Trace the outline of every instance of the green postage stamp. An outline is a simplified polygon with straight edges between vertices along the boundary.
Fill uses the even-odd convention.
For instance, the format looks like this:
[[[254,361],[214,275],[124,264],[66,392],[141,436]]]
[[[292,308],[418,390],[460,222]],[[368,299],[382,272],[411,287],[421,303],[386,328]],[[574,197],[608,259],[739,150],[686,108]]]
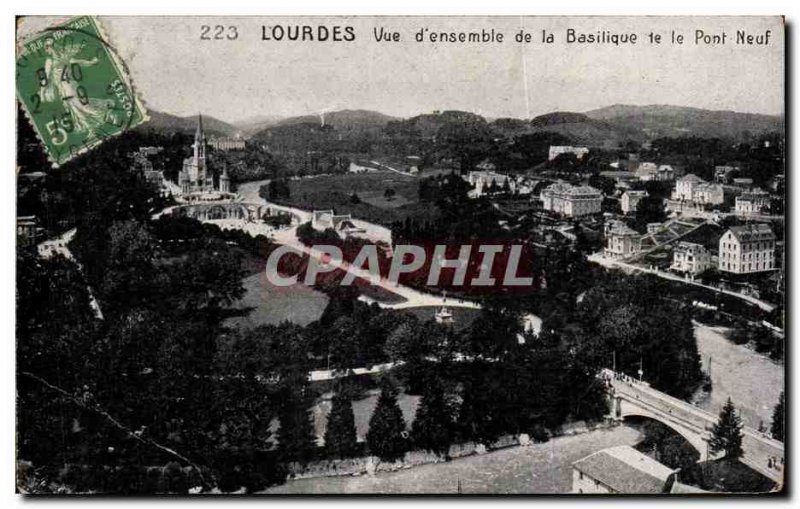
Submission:
[[[17,49],[16,91],[26,115],[34,127],[52,164],[56,167],[99,144],[104,140],[139,125],[147,119],[146,111],[136,96],[125,68],[108,43],[95,19],[88,16],[81,16],[45,30],[24,41]]]

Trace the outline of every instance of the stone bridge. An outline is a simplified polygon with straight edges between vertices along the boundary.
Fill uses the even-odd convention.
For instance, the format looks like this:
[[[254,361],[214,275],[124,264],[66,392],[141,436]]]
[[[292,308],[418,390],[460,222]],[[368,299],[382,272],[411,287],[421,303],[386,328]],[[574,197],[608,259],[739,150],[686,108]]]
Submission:
[[[708,443],[711,437],[711,429],[718,420],[718,416],[700,409],[688,403],[651,388],[648,383],[640,381],[626,375],[606,369],[600,375],[606,382],[611,400],[611,417],[622,421],[627,417],[639,416],[656,420],[667,426],[682,436],[700,453],[700,461],[708,460],[710,455]],[[784,444],[754,429],[744,427],[742,445],[744,452],[741,461],[754,470],[780,484],[783,480],[784,452]]]
[[[236,201],[215,201],[213,202],[207,202],[184,204],[173,207],[170,212],[173,215],[190,217],[200,221],[221,220],[239,220],[251,222],[259,220],[265,216],[286,215],[285,211],[277,209],[267,204],[261,204]]]

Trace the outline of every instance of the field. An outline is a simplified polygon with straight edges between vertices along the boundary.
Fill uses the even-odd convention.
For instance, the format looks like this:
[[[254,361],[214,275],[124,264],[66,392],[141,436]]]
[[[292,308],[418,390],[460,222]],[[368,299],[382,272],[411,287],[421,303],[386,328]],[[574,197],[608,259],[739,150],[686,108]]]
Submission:
[[[247,277],[243,281],[246,293],[242,299],[235,304],[236,309],[253,308],[247,315],[228,319],[225,324],[232,327],[250,328],[266,324],[276,324],[286,320],[296,324],[304,326],[318,319],[322,314],[329,300],[326,295],[301,283],[286,287],[277,287],[271,284],[267,279],[264,272],[260,271]]]
[[[384,225],[403,220],[407,217],[431,217],[434,212],[431,207],[419,203],[418,194],[418,178],[386,170],[377,170],[364,173],[322,176],[289,181],[290,198],[281,198],[278,202],[307,210],[322,209],[334,209],[337,214],[350,214],[360,219]],[[390,199],[385,196],[386,189],[394,190],[394,194]],[[359,197],[354,204],[353,193]]]

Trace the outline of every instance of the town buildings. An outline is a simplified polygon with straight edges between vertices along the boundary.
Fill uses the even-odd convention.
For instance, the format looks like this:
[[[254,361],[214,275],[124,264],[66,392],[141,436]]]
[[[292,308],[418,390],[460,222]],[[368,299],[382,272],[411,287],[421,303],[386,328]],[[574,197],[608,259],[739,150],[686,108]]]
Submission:
[[[550,146],[549,149],[548,160],[552,161],[560,155],[565,154],[574,154],[579,161],[590,151],[587,147],[569,146]]]
[[[640,162],[635,171],[636,176],[641,180],[651,180],[652,176],[656,174],[658,167],[655,163],[651,162]]]
[[[695,187],[700,184],[705,183],[705,181],[699,177],[693,174],[687,174],[676,181],[672,195],[672,199],[684,201],[692,201]]]
[[[717,205],[724,202],[724,190],[721,185],[708,183],[699,177],[693,174],[689,174],[677,180],[672,195],[673,200],[692,202],[697,205]]]
[[[735,213],[743,215],[760,214],[768,210],[770,206],[771,200],[769,193],[757,188],[744,193],[743,193],[735,198]]]
[[[17,241],[20,246],[32,246],[36,244],[38,238],[42,232],[42,228],[38,227],[38,222],[36,216],[31,215],[29,216],[18,216],[16,229]]]
[[[695,186],[692,200],[695,204],[702,205],[710,204],[711,205],[718,205],[724,203],[724,190],[722,186],[718,184],[704,183]]]
[[[720,271],[742,274],[771,270],[775,268],[775,242],[776,238],[770,226],[766,224],[754,224],[756,223],[730,227],[721,237],[719,243],[718,267]]]
[[[674,480],[674,471],[657,461],[629,446],[625,445],[601,450],[573,463],[572,492],[578,494],[658,494],[668,492]]]
[[[658,165],[652,162],[642,162],[635,168],[635,174],[638,179],[642,181],[669,181],[675,179],[675,171],[673,167],[669,165]]]
[[[620,199],[621,208],[624,214],[629,214],[636,211],[639,201],[648,196],[648,192],[641,190],[628,190],[623,193]]]
[[[573,186],[564,182],[557,182],[544,189],[541,193],[541,198],[544,209],[567,217],[577,217],[600,213],[602,209],[602,193],[598,190],[589,186]]]
[[[245,141],[237,136],[232,138],[228,137],[211,137],[208,142],[208,145],[216,150],[224,151],[235,150],[243,150],[245,147]]]
[[[677,243],[673,251],[673,261],[670,269],[680,272],[696,275],[712,267],[712,258],[711,254],[703,245],[689,242],[682,241]]]
[[[637,254],[641,251],[641,235],[622,223],[614,223],[608,230],[606,234],[606,246],[604,250],[605,256],[613,258],[625,258]]]
[[[472,171],[468,173],[466,180],[474,187],[469,194],[472,197],[478,197],[483,195],[492,188],[499,191],[505,191],[514,192],[517,183],[507,176],[491,171]]]

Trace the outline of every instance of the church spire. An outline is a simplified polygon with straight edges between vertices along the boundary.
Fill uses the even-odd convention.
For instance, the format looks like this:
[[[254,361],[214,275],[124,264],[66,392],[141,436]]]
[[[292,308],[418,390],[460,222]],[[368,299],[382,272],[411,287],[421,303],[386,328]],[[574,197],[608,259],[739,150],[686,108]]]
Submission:
[[[202,114],[198,113],[198,125],[195,137],[195,141],[198,142],[204,139],[204,135],[202,118]]]

